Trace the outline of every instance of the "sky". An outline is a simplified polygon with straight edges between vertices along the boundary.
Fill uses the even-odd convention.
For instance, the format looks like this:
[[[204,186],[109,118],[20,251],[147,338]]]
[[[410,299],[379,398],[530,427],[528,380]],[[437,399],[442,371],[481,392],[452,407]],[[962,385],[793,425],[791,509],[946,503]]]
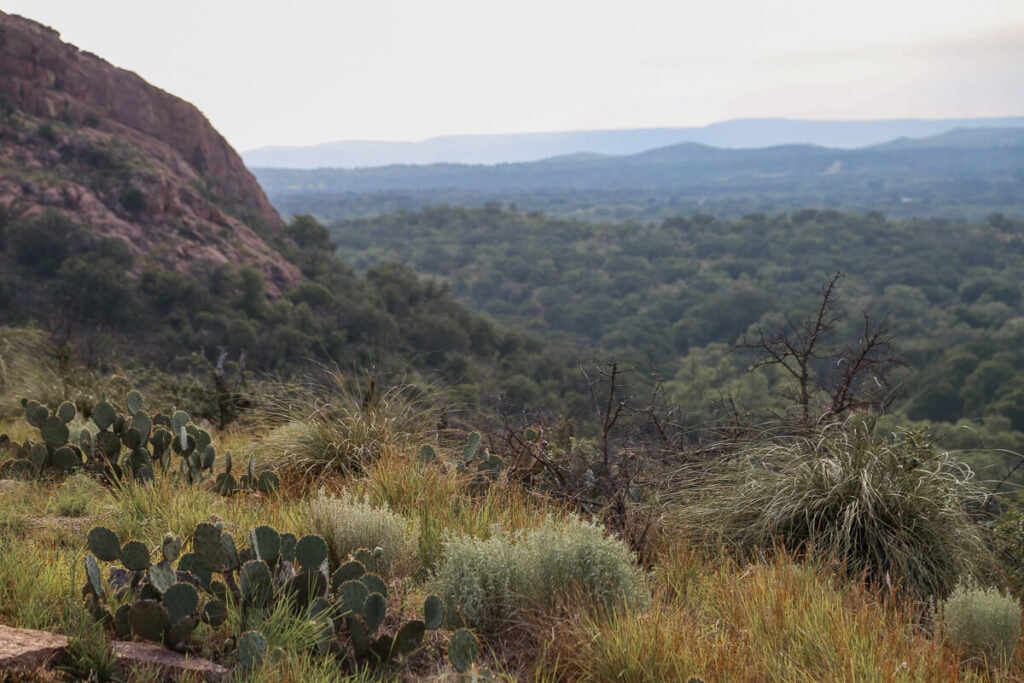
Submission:
[[[172,3],[135,0],[0,0],[0,10],[34,19],[59,31],[64,39],[196,105],[240,152],[269,145],[306,145],[345,140],[420,140],[445,135],[696,126],[737,118],[776,117],[830,120],[1024,116],[1024,0],[557,0],[178,0]]]

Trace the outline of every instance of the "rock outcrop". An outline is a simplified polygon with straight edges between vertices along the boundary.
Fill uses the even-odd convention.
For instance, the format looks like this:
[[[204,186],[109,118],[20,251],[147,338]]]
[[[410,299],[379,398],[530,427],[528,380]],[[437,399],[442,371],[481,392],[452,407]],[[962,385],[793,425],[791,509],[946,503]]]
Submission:
[[[264,240],[280,232],[284,223],[238,155],[194,106],[145,82],[142,78],[61,41],[57,32],[28,19],[0,12],[0,203],[16,215],[30,215],[47,207],[59,210],[98,235],[121,237],[140,259],[140,268],[151,265],[201,276],[217,266],[251,264],[263,272],[269,294],[275,296],[301,279],[301,274]]]

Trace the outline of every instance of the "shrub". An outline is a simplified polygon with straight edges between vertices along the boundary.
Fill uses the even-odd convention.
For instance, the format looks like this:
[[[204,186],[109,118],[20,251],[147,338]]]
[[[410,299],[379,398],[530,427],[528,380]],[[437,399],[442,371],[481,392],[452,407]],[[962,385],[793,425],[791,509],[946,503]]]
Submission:
[[[867,426],[832,422],[808,437],[779,438],[750,444],[735,455],[706,466],[706,470],[690,473],[690,479],[701,483],[676,493],[676,522],[694,535],[709,535],[713,545],[723,544],[748,557],[779,545],[794,553],[811,552],[824,558],[838,560],[852,578],[864,577],[874,585],[893,585],[923,597],[948,595],[961,576],[973,576],[987,553],[978,528],[971,520],[965,506],[985,500],[985,491],[973,483],[970,469],[934,448],[919,430],[877,439]]]
[[[553,610],[572,601],[577,608],[581,600],[595,607],[604,608],[618,605],[643,606],[649,599],[645,578],[636,565],[634,557],[624,544],[606,534],[603,528],[591,522],[573,517],[564,525],[549,518],[539,528],[514,532],[493,529],[491,538],[481,539],[465,535],[450,536],[445,539],[441,560],[432,581],[432,590],[444,600],[447,617],[451,623],[493,631],[509,619],[517,610],[528,608]]]
[[[326,540],[334,563],[341,564],[358,549],[380,547],[384,553],[378,560],[381,571],[391,575],[409,576],[418,566],[419,523],[391,511],[387,506],[375,507],[364,501],[356,499],[346,490],[340,498],[326,497],[322,491],[311,503],[311,517],[313,532]]]
[[[961,583],[942,604],[941,616],[948,638],[955,647],[967,656],[983,658],[989,664],[1006,664],[1013,653],[1021,634],[1021,610],[1017,601],[993,588],[984,589]]]

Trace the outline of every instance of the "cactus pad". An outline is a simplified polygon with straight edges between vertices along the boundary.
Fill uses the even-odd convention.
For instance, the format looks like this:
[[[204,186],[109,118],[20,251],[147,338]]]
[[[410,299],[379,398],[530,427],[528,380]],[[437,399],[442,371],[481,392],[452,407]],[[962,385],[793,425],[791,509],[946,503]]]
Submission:
[[[102,583],[100,571],[95,556],[87,554],[85,558],[85,564],[87,580],[87,585],[93,595],[100,599],[105,599],[105,594]]]
[[[271,564],[275,563],[279,558],[281,546],[281,538],[279,533],[271,527],[264,525],[251,530],[250,535],[251,548],[255,551],[257,558]]]
[[[114,614],[114,624],[116,632],[119,638],[123,639],[127,639],[131,637],[131,627],[128,616],[131,606],[130,604],[122,604]]]
[[[393,652],[404,655],[413,651],[422,641],[427,627],[423,621],[413,620],[402,625],[396,633],[393,640]]]
[[[258,560],[252,560],[243,565],[239,573],[241,591],[243,599],[246,603],[258,608],[264,608],[270,605],[273,598],[273,581],[268,567],[265,562]]]
[[[337,592],[340,586],[347,581],[359,578],[366,573],[363,564],[355,560],[351,560],[338,568],[333,574],[331,580],[331,586],[333,591]]]
[[[186,645],[197,624],[196,618],[190,616],[183,616],[168,628],[166,634],[166,645],[173,649],[181,649],[183,645]]]
[[[73,403],[65,401],[57,409],[56,414],[59,419],[66,424],[72,421],[77,413],[76,409]]]
[[[98,526],[91,529],[87,535],[87,544],[90,551],[100,560],[110,562],[117,560],[121,555],[121,545],[118,537],[115,532],[106,527]]]
[[[134,416],[142,410],[144,404],[144,400],[141,394],[135,390],[131,390],[126,397],[126,406],[130,414]]]
[[[358,580],[351,580],[340,585],[337,590],[337,603],[342,614],[361,614],[365,602],[369,594],[364,584]]]
[[[143,599],[133,604],[128,613],[128,619],[132,633],[142,639],[154,642],[162,642],[166,631],[170,624],[166,610],[158,601],[154,600]]]
[[[150,564],[150,555],[147,547],[143,542],[133,540],[125,543],[121,550],[121,561],[125,568],[134,571],[142,571],[147,569]]]
[[[164,559],[168,562],[174,562],[180,555],[182,547],[182,543],[181,539],[170,533],[166,533],[163,539],[161,549]]]
[[[443,622],[444,613],[442,601],[437,595],[430,595],[425,599],[423,612],[425,627],[432,630],[440,628]]]
[[[198,608],[199,597],[196,590],[192,585],[185,583],[174,583],[163,593],[162,602],[167,611],[170,622],[175,623],[184,616],[193,616]]]
[[[277,474],[269,470],[265,470],[258,475],[255,484],[256,489],[262,493],[272,493],[277,491],[280,487],[280,480]]]
[[[473,460],[481,446],[482,440],[481,436],[478,432],[474,432],[469,435],[467,444],[463,450],[463,460],[468,463]]]
[[[239,639],[237,644],[238,660],[240,665],[246,670],[251,670],[261,664],[267,654],[268,648],[268,644],[264,636],[259,631],[250,631],[243,634]]]
[[[295,553],[296,559],[301,567],[305,569],[318,570],[326,560],[328,553],[327,545],[322,537],[315,535],[307,535],[297,541]]]
[[[372,573],[368,573],[359,578],[366,588],[369,593],[378,593],[386,598],[388,594],[387,586],[383,580],[379,575]]]
[[[49,452],[45,444],[40,443],[36,443],[31,446],[29,453],[30,460],[37,470],[41,469],[47,465],[49,461]]]
[[[163,561],[149,566],[149,582],[152,587],[162,594],[166,593],[177,581],[176,573],[169,562]]]
[[[311,601],[319,597],[325,596],[327,592],[327,580],[321,572],[307,570],[295,575],[286,582],[283,589],[283,595],[292,601],[296,613],[302,613],[306,611]]]
[[[479,643],[474,633],[468,629],[460,628],[453,633],[449,642],[449,658],[456,670],[461,674],[469,670],[475,661],[479,653]]]
[[[100,430],[109,430],[113,424],[116,417],[116,412],[114,408],[109,402],[104,399],[97,403],[94,407],[92,413],[92,420]]]
[[[82,461],[80,455],[71,446],[61,446],[55,450],[52,456],[52,462],[54,466],[66,474],[76,467],[81,465]]]
[[[362,614],[366,622],[367,628],[371,634],[375,632],[383,622],[386,616],[387,607],[385,597],[379,593],[375,592],[371,592],[367,597],[363,605]]]
[[[210,571],[221,571],[225,564],[225,555],[221,540],[221,530],[212,524],[203,522],[196,526],[193,537],[193,549],[199,565]]]

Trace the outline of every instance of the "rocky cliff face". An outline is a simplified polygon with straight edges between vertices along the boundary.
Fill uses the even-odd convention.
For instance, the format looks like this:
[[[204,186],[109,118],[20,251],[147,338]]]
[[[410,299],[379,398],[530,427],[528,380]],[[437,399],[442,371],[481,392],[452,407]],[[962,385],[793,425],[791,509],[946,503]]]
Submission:
[[[16,215],[29,215],[49,207],[62,211],[97,235],[121,237],[139,258],[139,267],[154,266],[201,275],[220,265],[252,264],[262,271],[272,297],[302,279],[298,271],[263,240],[282,229],[284,223],[240,158],[194,106],[146,83],[142,78],[61,41],[57,32],[32,21],[0,12],[0,204]]]

